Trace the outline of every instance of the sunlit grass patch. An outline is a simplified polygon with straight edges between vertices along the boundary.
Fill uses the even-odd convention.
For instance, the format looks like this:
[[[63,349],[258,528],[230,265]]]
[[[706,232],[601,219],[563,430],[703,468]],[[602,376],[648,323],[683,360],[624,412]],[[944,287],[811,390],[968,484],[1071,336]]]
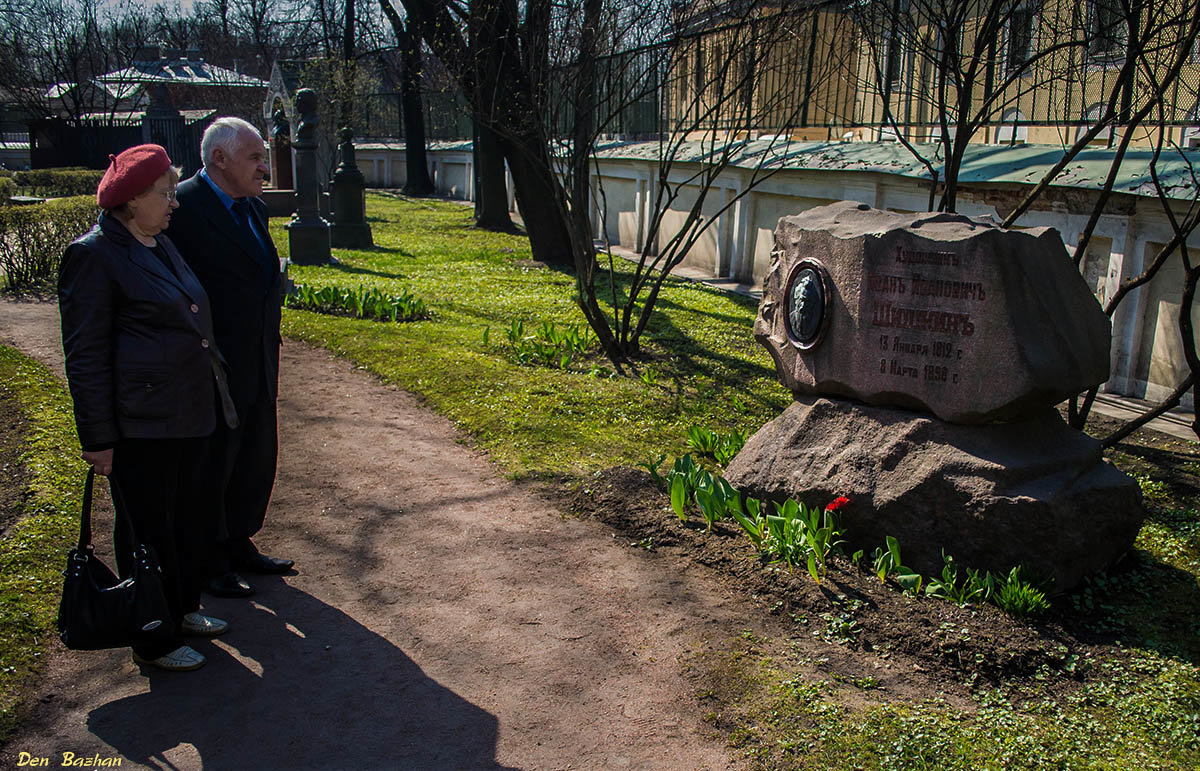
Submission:
[[[4,398],[15,400],[21,419],[21,437],[25,448],[20,461],[29,472],[28,490],[20,507],[22,518],[13,524],[0,540],[0,742],[7,738],[19,719],[20,697],[31,676],[39,670],[46,645],[56,644],[55,621],[66,552],[77,538],[79,497],[85,467],[80,459],[70,400],[63,383],[42,365],[9,348],[0,346],[0,388]]]
[[[757,768],[826,771],[913,769],[975,770],[980,769],[1090,769],[1109,771],[1132,769],[1194,769],[1200,761],[1200,684],[1194,667],[1150,653],[1123,650],[1095,665],[1095,673],[1066,696],[1038,696],[1036,689],[982,688],[972,694],[971,703],[955,705],[935,694],[917,703],[897,700],[886,691],[846,682],[806,660],[796,665],[805,671],[789,671],[786,658],[766,652],[766,645],[738,638],[729,650],[707,650],[687,657],[689,667],[712,679],[712,688],[701,691],[701,702],[722,707],[707,713],[705,720],[722,731],[731,748]],[[857,689],[857,697],[847,697],[848,687]]]
[[[776,381],[770,359],[750,336],[756,304],[683,281],[669,281],[647,336],[644,358],[638,364],[646,378],[609,377],[612,370],[595,345],[589,355],[576,356],[567,368],[522,365],[499,344],[513,321],[533,330],[549,323],[564,328],[586,324],[574,300],[575,284],[571,274],[531,263],[527,238],[473,229],[470,209],[454,203],[410,200],[373,194],[368,199],[377,249],[335,251],[339,266],[290,268],[292,279],[314,287],[363,283],[387,292],[410,291],[427,302],[435,318],[392,329],[371,329],[356,321],[285,310],[285,333],[337,352],[396,385],[419,394],[473,436],[506,471],[515,474],[569,473],[619,464],[632,465],[654,449],[683,451],[687,426],[699,423],[720,430],[754,431],[785,406],[790,397]],[[629,266],[618,259],[618,285],[628,280]],[[277,242],[284,248],[287,234],[273,221]]]

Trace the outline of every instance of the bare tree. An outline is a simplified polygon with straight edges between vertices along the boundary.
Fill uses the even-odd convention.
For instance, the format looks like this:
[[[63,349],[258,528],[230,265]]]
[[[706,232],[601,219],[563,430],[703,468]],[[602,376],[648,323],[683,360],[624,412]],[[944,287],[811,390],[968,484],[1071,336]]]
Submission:
[[[1169,134],[1166,116],[1177,109],[1181,76],[1193,60],[1200,20],[1193,4],[1171,0],[1092,0],[1073,9],[1027,0],[880,0],[849,5],[867,56],[858,69],[857,84],[883,135],[902,144],[927,170],[930,177],[930,210],[956,211],[960,191],[959,176],[966,150],[982,133],[1011,119],[1012,141],[1020,127],[1038,123],[1059,126],[1063,152],[1004,218],[1002,225],[1009,228],[1032,209],[1083,150],[1102,142],[1112,149],[1108,170],[1094,195],[1088,221],[1073,246],[1076,262],[1081,263],[1134,142],[1158,141],[1150,172],[1157,184],[1157,169]],[[1177,403],[1198,374],[1189,315],[1195,287],[1185,243],[1197,224],[1160,190],[1158,197],[1175,235],[1142,274],[1126,281],[1105,305],[1110,317],[1133,289],[1152,280],[1171,254],[1179,253],[1185,264],[1184,309],[1178,317],[1185,356],[1193,374],[1151,416]],[[1082,429],[1096,394],[1096,390],[1070,401],[1070,424]],[[1032,120],[1020,110],[1038,113]]]
[[[588,208],[587,169],[605,153],[600,138],[629,127],[630,113],[645,107],[646,100],[663,98],[654,155],[654,178],[639,255],[627,284],[617,293],[618,279],[610,255],[607,273],[610,297],[600,298],[597,293],[597,268],[587,216],[575,218],[577,282],[585,315],[617,366],[635,356],[665,280],[702,238],[712,237],[720,222],[762,183],[782,169],[793,144],[792,135],[801,126],[814,98],[851,59],[855,47],[844,42],[830,46],[822,60],[810,68],[797,67],[818,30],[833,40],[846,41],[847,21],[832,5],[783,4],[697,9],[660,20],[677,32],[669,44],[636,48],[632,51],[598,57],[588,76],[569,71],[574,82],[600,84],[591,120],[574,120],[575,139],[566,149],[568,210],[586,215]],[[623,31],[626,24],[654,31],[647,18],[625,15],[610,19],[606,29]],[[720,187],[717,182],[736,166],[744,173],[736,192]],[[596,184],[594,193],[603,212],[604,185]],[[611,319],[601,308],[601,298],[612,306]]]
[[[1190,158],[1174,142],[1166,148],[1168,133],[1161,116],[1166,114],[1164,109],[1160,114],[1158,137],[1149,169],[1157,199],[1171,230],[1171,238],[1157,250],[1150,262],[1140,273],[1125,280],[1105,305],[1105,311],[1111,318],[1133,291],[1150,283],[1161,271],[1173,255],[1177,255],[1182,264],[1184,281],[1180,289],[1180,304],[1176,326],[1188,373],[1164,399],[1102,440],[1103,446],[1110,447],[1155,418],[1176,407],[1190,389],[1193,393],[1193,404],[1200,404],[1200,357],[1197,352],[1192,313],[1195,306],[1197,282],[1200,278],[1200,264],[1196,264],[1187,242],[1200,226],[1200,178]],[[1183,176],[1185,183],[1171,188],[1191,190],[1191,200],[1181,200],[1173,196],[1161,179],[1159,170],[1164,148],[1186,171]],[[1081,406],[1075,398],[1071,400],[1071,424],[1078,428],[1084,427],[1099,389],[1094,387],[1085,394]],[[1192,429],[1200,438],[1200,421],[1193,420]]]
[[[31,115],[56,115],[76,119],[86,112],[114,110],[119,104],[121,96],[91,84],[94,77],[127,64],[136,46],[144,44],[135,34],[142,26],[125,28],[102,8],[98,0],[34,0],[30,2],[6,0],[0,7],[0,36],[7,44],[0,49],[0,86],[6,90],[15,104]]]
[[[545,116],[544,78],[550,4],[545,0],[531,0],[522,7],[499,0],[470,0],[468,5],[444,0],[402,0],[409,18],[414,20],[431,51],[455,79],[481,124],[493,130],[511,172],[518,202],[535,259],[559,265],[572,263],[571,241],[565,223],[552,204],[561,196],[561,183],[555,173]]]
[[[380,0],[381,10],[391,26],[401,53],[400,74],[401,104],[405,143],[406,173],[405,195],[427,196],[434,192],[434,186],[429,176],[426,152],[425,113],[421,87],[423,67],[423,55],[421,37],[411,19],[402,18],[391,0]]]
[[[679,18],[679,6],[661,2],[626,4],[595,0],[568,3],[528,2],[521,17],[515,7],[491,0],[473,0],[466,6],[434,0],[403,0],[410,17],[417,18],[430,48],[456,77],[483,126],[494,130],[512,173],[521,212],[537,259],[574,267],[580,306],[610,359],[621,369],[635,356],[664,279],[706,231],[747,192],[776,171],[808,101],[823,80],[818,76],[797,84],[794,62],[788,59],[809,37],[800,30],[808,23],[835,27],[843,17],[824,4],[757,3],[728,4]],[[594,197],[603,197],[603,187],[591,184],[602,137],[619,132],[631,112],[650,103],[668,107],[664,89],[677,108],[664,113],[655,108],[649,133],[660,136],[657,181],[647,237],[631,288],[617,298],[612,262],[609,268],[611,298],[597,296],[598,265],[592,216]],[[735,163],[753,169],[745,189],[712,205],[708,195],[718,177]],[[716,44],[698,75],[690,44],[705,36]],[[748,148],[751,127],[774,125],[772,137]],[[681,218],[672,212],[685,198],[689,201]],[[822,73],[833,73],[831,57]]]

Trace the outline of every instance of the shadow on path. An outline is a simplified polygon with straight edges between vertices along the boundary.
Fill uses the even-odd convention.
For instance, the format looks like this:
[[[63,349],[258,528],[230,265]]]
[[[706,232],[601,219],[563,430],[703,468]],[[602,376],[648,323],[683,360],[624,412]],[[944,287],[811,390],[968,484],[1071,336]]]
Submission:
[[[277,579],[257,582],[266,596],[257,602],[226,602],[213,613],[229,619],[234,627],[224,638],[193,643],[210,658],[207,666],[197,673],[148,672],[149,691],[97,706],[87,715],[87,729],[130,761],[162,768],[202,766],[207,769],[291,768],[420,769],[501,769],[495,760],[498,723],[495,717],[432,680],[398,648],[342,612]]]

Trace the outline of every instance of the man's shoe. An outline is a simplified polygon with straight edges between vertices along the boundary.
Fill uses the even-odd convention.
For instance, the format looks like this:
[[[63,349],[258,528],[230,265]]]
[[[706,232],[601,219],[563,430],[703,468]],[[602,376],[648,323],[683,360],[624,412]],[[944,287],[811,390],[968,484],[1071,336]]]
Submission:
[[[237,598],[250,596],[254,594],[254,590],[247,582],[234,572],[228,572],[220,576],[209,580],[205,587],[205,591],[212,596]]]
[[[220,635],[228,631],[230,625],[226,621],[212,617],[205,616],[198,612],[192,612],[184,615],[182,623],[183,634],[196,636],[213,637]]]
[[[134,662],[141,666],[150,666],[169,671],[189,671],[198,669],[206,663],[206,659],[202,654],[188,646],[180,646],[180,647],[163,656],[153,659],[145,659],[134,652],[132,656]]]
[[[254,552],[253,554],[234,560],[235,567],[246,572],[265,575],[286,573],[293,568],[294,561],[290,559],[283,559],[271,557],[260,552]]]

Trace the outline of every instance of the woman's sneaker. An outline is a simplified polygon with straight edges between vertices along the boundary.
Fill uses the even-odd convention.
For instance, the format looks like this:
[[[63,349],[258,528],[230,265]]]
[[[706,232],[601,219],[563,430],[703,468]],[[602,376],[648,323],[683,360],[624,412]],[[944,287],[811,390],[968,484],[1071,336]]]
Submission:
[[[206,659],[202,654],[188,646],[181,646],[169,653],[154,659],[146,659],[133,652],[133,662],[143,666],[150,666],[169,671],[187,671],[199,669],[206,663]]]
[[[211,637],[220,635],[228,631],[230,625],[226,621],[216,618],[203,615],[198,612],[185,613],[182,623],[182,632],[187,635]]]

